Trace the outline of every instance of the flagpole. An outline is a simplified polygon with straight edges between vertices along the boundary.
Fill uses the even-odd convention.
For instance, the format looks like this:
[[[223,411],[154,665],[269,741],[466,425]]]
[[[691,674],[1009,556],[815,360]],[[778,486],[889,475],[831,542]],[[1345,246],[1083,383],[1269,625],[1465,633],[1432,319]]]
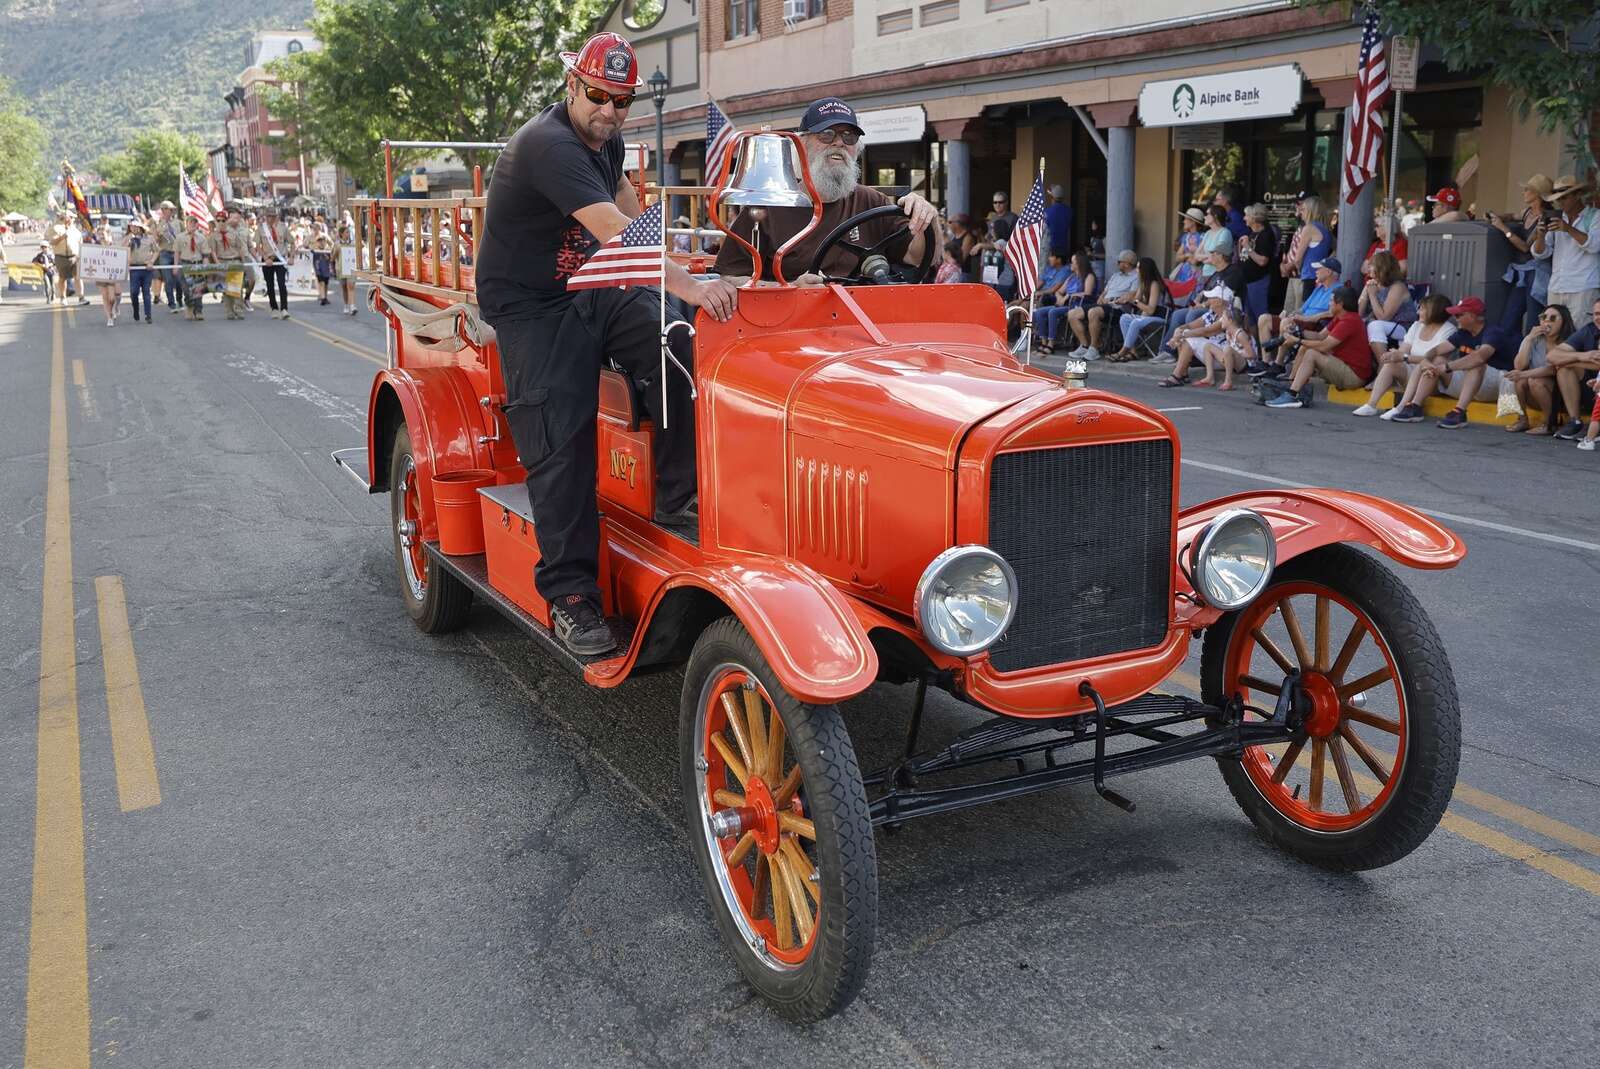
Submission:
[[[1024,361],[1025,366],[1031,366],[1031,353],[1033,341],[1033,328],[1036,294],[1038,287],[1037,277],[1028,295],[1028,315],[1022,330]],[[1045,163],[1045,158],[1041,156],[1039,160],[1038,179],[1040,189],[1043,190],[1043,179]],[[1036,273],[1043,274],[1037,266]]]
[[[663,431],[668,427],[667,375],[668,341],[666,322],[667,294],[666,283],[668,259],[667,228],[664,191],[658,186],[658,204],[661,208],[661,221],[660,230],[662,263],[659,287],[660,297],[660,371],[662,395],[661,416]]]

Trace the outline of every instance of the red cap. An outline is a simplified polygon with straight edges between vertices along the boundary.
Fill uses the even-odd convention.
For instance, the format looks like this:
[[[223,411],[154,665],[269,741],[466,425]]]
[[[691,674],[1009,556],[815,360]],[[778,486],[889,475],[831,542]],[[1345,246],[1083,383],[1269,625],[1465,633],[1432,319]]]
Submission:
[[[1461,204],[1461,196],[1458,189],[1446,186],[1442,188],[1435,194],[1427,198],[1428,201],[1443,204],[1452,209],[1459,209]]]
[[[1484,315],[1486,308],[1485,304],[1480,298],[1469,295],[1456,304],[1447,308],[1447,313],[1453,315],[1464,313],[1474,314],[1480,317]]]
[[[640,88],[645,84],[639,76],[637,57],[631,45],[621,35],[611,32],[602,32],[590,37],[578,53],[564,52],[559,54],[565,69],[576,73],[583,79],[602,88],[617,92]]]

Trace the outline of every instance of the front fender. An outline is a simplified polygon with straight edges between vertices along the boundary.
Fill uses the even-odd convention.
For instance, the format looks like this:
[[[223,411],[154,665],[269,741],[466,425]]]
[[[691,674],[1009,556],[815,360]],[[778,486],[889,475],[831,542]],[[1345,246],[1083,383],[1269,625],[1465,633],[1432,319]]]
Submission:
[[[397,406],[411,435],[422,505],[424,538],[435,539],[431,476],[438,472],[494,467],[489,449],[477,440],[484,433],[482,413],[469,378],[460,367],[441,366],[415,369],[389,368],[376,375],[369,398],[368,449],[371,486],[386,486],[389,473],[389,451],[393,438],[393,409]]]
[[[862,692],[877,678],[878,657],[849,602],[829,582],[801,564],[769,557],[744,557],[736,559],[710,559],[699,566],[669,575],[651,599],[639,625],[643,639],[634,643],[625,662],[614,666],[607,679],[590,679],[601,685],[614,685],[631,672],[636,660],[650,661],[666,647],[680,647],[694,635],[662,633],[683,617],[677,613],[656,614],[665,602],[701,591],[723,603],[745,626],[786,690],[804,702],[830,705]]]
[[[1220,498],[1182,511],[1179,516],[1178,561],[1185,561],[1192,541],[1212,518],[1230,508],[1250,508],[1268,520],[1276,538],[1278,564],[1325,545],[1340,542],[1363,542],[1406,566],[1422,569],[1452,568],[1466,556],[1466,545],[1454,532],[1408,506],[1356,492],[1326,488],[1310,488],[1302,490],[1251,491]],[[1218,615],[1215,610],[1203,609],[1188,620],[1192,626],[1203,626]],[[1180,569],[1178,582],[1181,590],[1191,593]]]

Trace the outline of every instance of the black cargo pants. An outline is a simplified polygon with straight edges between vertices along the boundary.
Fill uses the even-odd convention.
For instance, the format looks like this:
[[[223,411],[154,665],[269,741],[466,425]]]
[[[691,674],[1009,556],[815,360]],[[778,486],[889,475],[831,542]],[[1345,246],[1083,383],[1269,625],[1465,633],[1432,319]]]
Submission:
[[[652,451],[656,469],[657,509],[671,513],[683,507],[696,490],[694,406],[686,379],[674,368],[668,367],[668,429],[662,430],[659,336],[660,297],[655,289],[636,288],[579,290],[564,312],[536,318],[493,320],[508,397],[505,409],[514,444],[528,473],[527,483],[541,556],[534,578],[537,591],[547,601],[576,593],[598,599],[599,523],[596,499],[597,459],[596,425],[600,369],[609,361],[634,380],[644,382],[643,397],[656,430]],[[682,331],[677,331],[672,350],[692,371],[690,347]]]

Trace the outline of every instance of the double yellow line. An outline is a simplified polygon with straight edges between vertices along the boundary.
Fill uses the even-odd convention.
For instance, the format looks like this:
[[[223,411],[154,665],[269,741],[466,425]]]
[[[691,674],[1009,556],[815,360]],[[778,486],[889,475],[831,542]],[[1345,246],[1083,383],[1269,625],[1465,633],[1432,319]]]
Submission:
[[[1463,805],[1485,812],[1533,833],[1600,858],[1600,837],[1474,787],[1458,783],[1453,792],[1451,804],[1441,821],[1441,827],[1505,857],[1522,862],[1600,898],[1600,873],[1462,815],[1458,806]],[[1200,696],[1201,685],[1199,677],[1180,669],[1168,678],[1193,696]],[[1380,784],[1357,772],[1354,777],[1368,794],[1377,794]]]
[[[26,1069],[88,1069],[90,1047],[83,805],[76,664],[66,380],[61,314],[53,315],[50,418],[44,539],[35,832],[24,1059]],[[120,804],[124,812],[154,806],[161,799],[120,577],[108,576],[95,580]]]
[[[337,348],[382,367],[387,367],[389,362],[384,355],[358,343],[348,340],[328,331],[305,322],[297,318],[289,320],[298,325],[315,337]]]

